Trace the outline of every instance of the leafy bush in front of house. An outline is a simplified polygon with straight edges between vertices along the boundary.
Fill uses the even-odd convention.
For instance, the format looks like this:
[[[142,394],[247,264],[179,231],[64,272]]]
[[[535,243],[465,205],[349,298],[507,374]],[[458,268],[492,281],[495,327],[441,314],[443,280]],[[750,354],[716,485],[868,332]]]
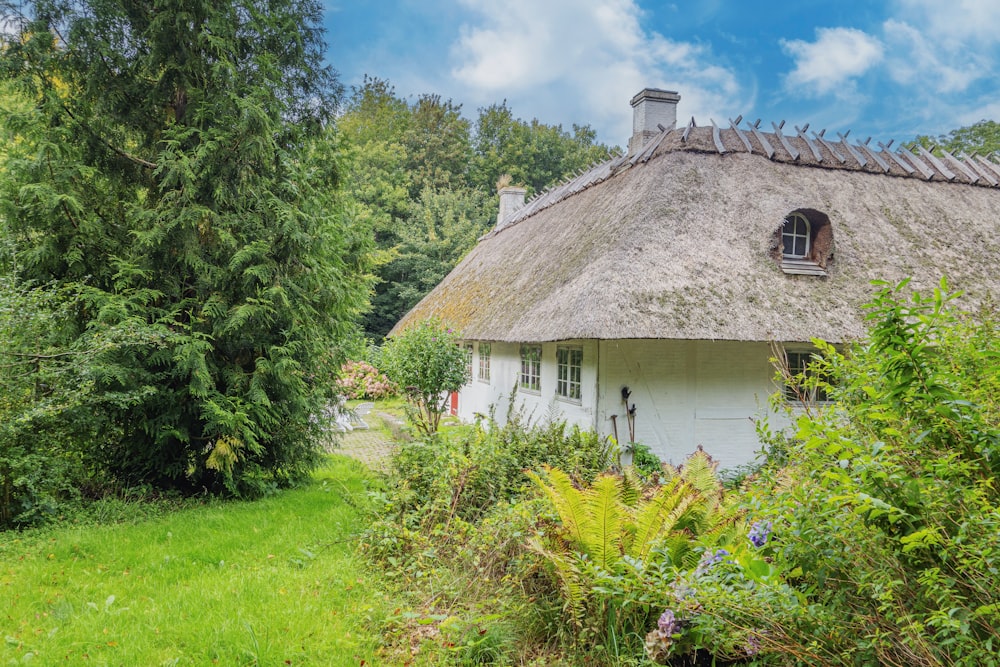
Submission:
[[[434,318],[419,323],[387,341],[381,350],[382,367],[387,375],[403,392],[410,406],[408,416],[418,432],[428,437],[437,432],[441,418],[447,409],[448,393],[457,391],[470,380],[466,352],[460,347],[461,335]]]
[[[829,387],[837,406],[799,418],[787,468],[765,476],[753,489],[748,499],[771,521],[779,538],[772,547],[775,566],[796,574],[793,582],[805,603],[768,636],[768,642],[799,664],[997,665],[1000,658],[1000,523],[1000,331],[996,317],[987,309],[973,318],[957,309],[944,281],[931,297],[902,295],[905,285],[883,285],[868,308],[871,325],[868,340],[844,355],[823,345],[823,371],[836,381]]]
[[[389,379],[374,366],[364,361],[352,361],[341,365],[341,376],[337,381],[337,385],[343,395],[349,399],[358,399],[379,400],[395,396],[399,389]]]
[[[632,464],[645,478],[650,478],[655,482],[663,473],[663,463],[657,455],[652,450],[649,446],[641,443],[632,443]]]

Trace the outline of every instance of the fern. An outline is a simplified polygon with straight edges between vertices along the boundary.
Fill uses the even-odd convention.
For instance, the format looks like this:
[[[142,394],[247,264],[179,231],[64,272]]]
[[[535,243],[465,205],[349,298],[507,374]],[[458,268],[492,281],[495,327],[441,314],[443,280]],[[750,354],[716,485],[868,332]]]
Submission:
[[[679,468],[664,468],[667,482],[645,497],[633,476],[600,475],[588,488],[577,488],[570,476],[559,469],[545,468],[544,477],[532,472],[529,476],[550,501],[560,520],[565,546],[588,558],[605,570],[613,570],[624,554],[639,559],[647,559],[652,549],[672,535],[683,535],[685,540],[700,536],[725,536],[727,530],[734,530],[735,511],[722,505],[722,486],[716,474],[716,462],[699,450]]]
[[[635,509],[635,538],[628,552],[631,557],[645,560],[651,550],[662,536],[675,530],[680,520],[691,507],[704,498],[683,480],[677,479],[661,487],[655,495]]]
[[[623,523],[628,518],[628,508],[620,501],[619,479],[612,475],[605,474],[598,477],[585,493],[586,500],[586,523],[578,528],[586,541],[585,550],[597,565],[608,570],[622,557]]]

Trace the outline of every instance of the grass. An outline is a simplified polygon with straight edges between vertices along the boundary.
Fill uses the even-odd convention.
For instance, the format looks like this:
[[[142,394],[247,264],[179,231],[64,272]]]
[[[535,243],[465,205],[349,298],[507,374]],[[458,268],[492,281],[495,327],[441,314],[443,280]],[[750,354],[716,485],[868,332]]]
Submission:
[[[310,485],[252,503],[212,502],[134,523],[48,529],[0,535],[0,664],[185,665],[373,665],[377,640],[364,628],[379,625],[389,604],[355,555],[355,537],[362,528],[362,516],[351,503],[362,495],[367,474],[357,462],[333,456],[329,466],[318,473]]]

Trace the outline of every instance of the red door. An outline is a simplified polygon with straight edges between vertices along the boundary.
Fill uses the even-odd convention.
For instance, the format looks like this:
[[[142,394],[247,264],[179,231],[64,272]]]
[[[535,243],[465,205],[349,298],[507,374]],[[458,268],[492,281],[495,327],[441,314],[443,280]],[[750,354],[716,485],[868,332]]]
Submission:
[[[458,412],[458,392],[452,392],[450,395],[450,415],[457,416]]]

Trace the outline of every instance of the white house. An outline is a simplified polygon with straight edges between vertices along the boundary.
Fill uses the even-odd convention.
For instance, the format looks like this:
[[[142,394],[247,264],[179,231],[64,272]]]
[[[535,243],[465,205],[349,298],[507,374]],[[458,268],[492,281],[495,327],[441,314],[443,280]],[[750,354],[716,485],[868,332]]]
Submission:
[[[1000,292],[998,226],[1000,166],[985,158],[891,149],[776,124],[766,133],[756,124],[675,127],[677,93],[646,88],[633,98],[634,130],[628,154],[597,166],[525,203],[523,189],[502,190],[499,221],[458,266],[397,325],[396,330],[433,315],[462,331],[471,346],[473,379],[459,394],[457,412],[464,420],[504,404],[513,388],[518,402],[539,417],[551,410],[588,429],[647,444],[664,460],[679,462],[700,444],[726,468],[751,461],[759,449],[753,420],[768,412],[767,397],[775,392],[772,344],[783,345],[793,366],[807,358],[814,337],[837,343],[862,337],[865,327],[860,306],[872,296],[872,279],[895,281],[911,276],[914,289],[932,290],[945,274],[953,287],[965,290],[970,306]]]

